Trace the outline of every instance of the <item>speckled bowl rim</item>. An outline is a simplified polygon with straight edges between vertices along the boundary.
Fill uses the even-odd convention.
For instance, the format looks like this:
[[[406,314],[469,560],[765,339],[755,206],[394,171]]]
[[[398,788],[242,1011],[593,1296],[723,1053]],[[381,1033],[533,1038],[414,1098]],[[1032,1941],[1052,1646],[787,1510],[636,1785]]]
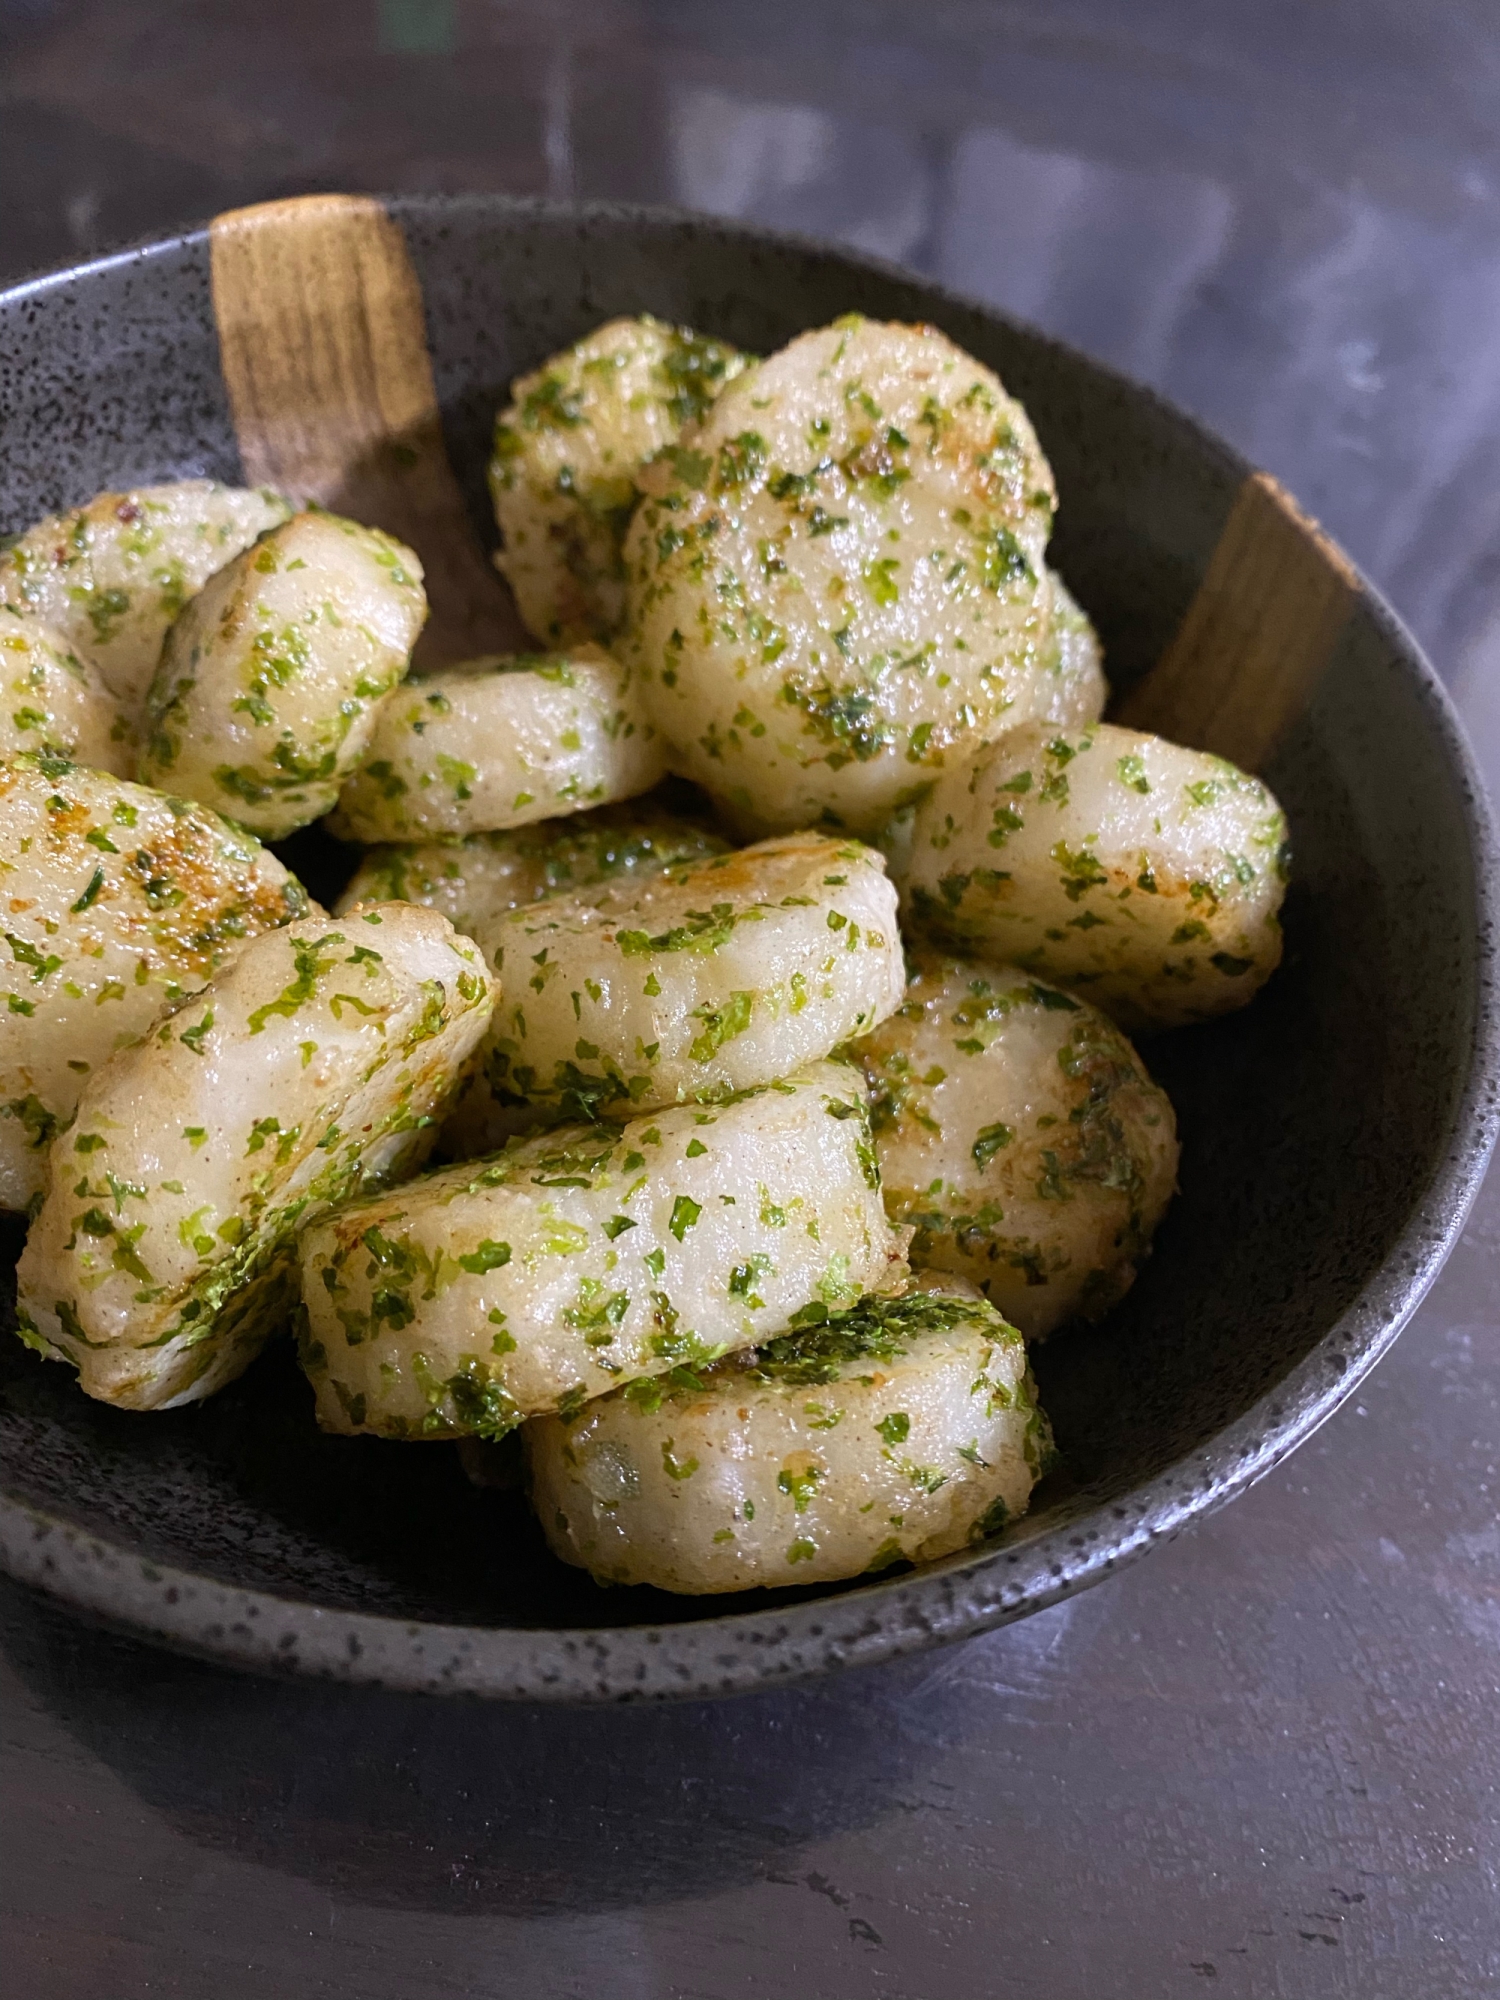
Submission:
[[[1313,1349],[1269,1392],[1207,1443],[1121,1497],[1091,1504],[1082,1493],[1054,1524],[1013,1547],[1004,1542],[835,1595],[682,1624],[591,1628],[479,1628],[358,1613],[237,1587],[149,1561],[54,1514],[0,1494],[0,1569],[86,1616],[170,1647],[246,1669],[424,1692],[506,1699],[596,1703],[715,1696],[798,1680],[844,1666],[867,1665],[982,1632],[1033,1613],[1093,1584],[1246,1491],[1310,1437],[1376,1364],[1420,1305],[1455,1243],[1483,1179],[1500,1121],[1500,855],[1492,811],[1463,727],[1436,673],[1398,616],[1361,573],[1362,603],[1416,694],[1462,804],[1475,870],[1475,1006],[1468,1071],[1444,1154],[1391,1251]],[[912,271],[811,238],[661,207],[464,196],[390,198],[393,213],[482,208],[503,217],[716,228],[754,244],[835,258],[851,269],[919,285],[932,303],[1018,325],[1014,316],[931,283]],[[1066,365],[1085,367],[1161,410],[1200,450],[1243,478],[1253,467],[1205,425],[1131,378],[1026,325],[1022,330]],[[54,288],[205,243],[207,231],[194,228],[0,289],[0,308],[44,297]]]

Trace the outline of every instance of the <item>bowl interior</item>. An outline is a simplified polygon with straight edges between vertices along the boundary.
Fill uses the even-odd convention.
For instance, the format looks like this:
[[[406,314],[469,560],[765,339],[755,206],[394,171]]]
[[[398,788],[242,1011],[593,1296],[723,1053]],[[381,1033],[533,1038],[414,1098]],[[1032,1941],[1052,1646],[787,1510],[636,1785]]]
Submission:
[[[1310,1424],[1309,1356],[1334,1377],[1357,1366],[1422,1281],[1407,1227],[1422,1196],[1448,1168],[1486,1028],[1480,872],[1483,814],[1467,794],[1451,725],[1426,668],[1379,604],[1362,596],[1319,691],[1266,774],[1289,812],[1296,855],[1284,968],[1252,1008],[1221,1023],[1160,1038],[1143,1051],[1176,1103],[1183,1137],[1182,1190],[1135,1291],[1102,1327],[1055,1338],[1035,1355],[1068,1471],[1005,1541],[1012,1551],[1109,1536],[1124,1502],[1178,1468],[1213,1484],[1216,1440],[1289,1379],[1297,1385],[1264,1421],[1290,1438]],[[1245,469],[1233,455],[1146,393],[1020,327],[894,272],[717,223],[478,201],[398,204],[422,284],[449,447],[486,548],[494,543],[482,481],[490,428],[511,376],[611,314],[649,310],[762,351],[845,310],[934,322],[997,369],[1028,406],[1057,474],[1062,504],[1052,557],[1099,626],[1117,687],[1145,671],[1171,636],[1200,579]],[[691,1601],[642,1590],[604,1591],[549,1558],[518,1497],[472,1490],[452,1452],[320,1436],[308,1392],[283,1346],[206,1407],[147,1419],[109,1410],[80,1396],[67,1371],[0,1340],[0,1489],[152,1562],[316,1605],[483,1627],[571,1628],[671,1623],[765,1607],[765,1598]],[[111,485],[188,475],[241,476],[212,323],[206,243],[201,234],[0,296],[0,533]],[[1372,1318],[1349,1314],[1399,1244],[1415,1275],[1382,1280]],[[873,1600],[910,1586],[898,1575],[863,1592]],[[0,1245],[7,1272],[21,1241],[12,1224]]]

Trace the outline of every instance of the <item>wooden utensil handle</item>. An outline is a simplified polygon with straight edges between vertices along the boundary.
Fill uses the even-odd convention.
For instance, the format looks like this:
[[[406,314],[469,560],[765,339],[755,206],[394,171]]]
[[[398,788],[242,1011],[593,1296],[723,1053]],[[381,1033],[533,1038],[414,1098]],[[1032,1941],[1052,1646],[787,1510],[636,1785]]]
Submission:
[[[479,547],[447,455],[428,351],[420,287],[399,227],[376,198],[332,194],[292,198],[229,212],[214,219],[210,231],[211,280],[222,367],[247,482],[273,486],[298,502],[314,501],[396,535],[416,549],[424,565],[431,614],[417,651],[418,664],[432,667],[487,652],[517,650],[528,643],[509,592]]]
[[[1268,474],[1257,472],[1245,479],[1184,621],[1159,661],[1121,701],[1115,720],[1227,758],[1249,771],[1261,770],[1285,731],[1304,707],[1336,647],[1360,584],[1351,562]]]

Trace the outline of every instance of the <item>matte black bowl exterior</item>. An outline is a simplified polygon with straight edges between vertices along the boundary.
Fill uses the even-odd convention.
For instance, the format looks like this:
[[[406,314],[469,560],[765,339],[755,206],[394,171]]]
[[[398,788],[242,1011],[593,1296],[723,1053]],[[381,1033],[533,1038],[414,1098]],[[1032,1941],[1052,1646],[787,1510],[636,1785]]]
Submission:
[[[978,1631],[1056,1601],[1242,1491],[1313,1431],[1390,1344],[1442,1264],[1480,1180],[1495,1130],[1494,856],[1488,812],[1462,735],[1434,674],[1388,608],[1366,588],[1315,699],[1267,774],[1290,813],[1297,858],[1283,971],[1247,1013],[1156,1041],[1147,1054],[1180,1111],[1184,1187],[1135,1292],[1101,1330],[1056,1338],[1035,1359],[1070,1476],[997,1543],[874,1583],[713,1601],[600,1588],[551,1560],[517,1496],[472,1491],[451,1452],[318,1436],[306,1387],[282,1351],[203,1409],[143,1418],[88,1402],[65,1369],[0,1340],[0,1564],[69,1604],[171,1644],[257,1668],[492,1696],[603,1700],[714,1693],[876,1659]],[[455,466],[490,545],[482,475],[492,417],[512,375],[610,315],[650,309],[762,352],[846,310],[934,322],[999,371],[1030,408],[1063,499],[1054,558],[1101,628],[1117,686],[1154,661],[1188,605],[1247,468],[1231,451],[1150,394],[1024,328],[897,272],[838,252],[717,222],[601,207],[571,209],[485,198],[395,201],[424,290],[438,388]],[[202,232],[35,281],[0,295],[0,530],[129,480],[241,475],[218,360]]]

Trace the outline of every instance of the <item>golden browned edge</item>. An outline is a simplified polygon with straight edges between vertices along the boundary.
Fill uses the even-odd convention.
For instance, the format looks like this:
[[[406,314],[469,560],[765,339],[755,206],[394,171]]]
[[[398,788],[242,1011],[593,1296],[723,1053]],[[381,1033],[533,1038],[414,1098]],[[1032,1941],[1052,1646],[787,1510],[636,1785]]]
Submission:
[[[424,566],[430,614],[418,648],[417,663],[428,667],[527,644],[512,599],[476,542],[444,444],[426,336],[422,296],[399,225],[370,196],[316,195],[271,202],[222,214],[210,226],[211,283],[223,372],[247,482],[272,486],[300,504],[312,501],[395,535],[415,549]]]
[[[1343,631],[1359,584],[1351,562],[1269,475],[1257,471],[1243,481],[1198,591],[1175,636],[1155,666],[1123,699],[1115,720],[1223,756],[1249,771],[1261,770],[1288,725],[1305,706]]]

